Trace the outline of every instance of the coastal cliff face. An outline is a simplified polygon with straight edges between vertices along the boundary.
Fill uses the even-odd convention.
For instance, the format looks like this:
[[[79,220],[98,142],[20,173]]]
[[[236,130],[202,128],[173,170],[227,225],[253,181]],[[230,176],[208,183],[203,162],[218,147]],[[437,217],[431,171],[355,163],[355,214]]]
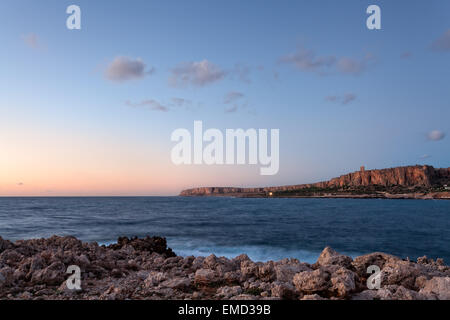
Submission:
[[[380,186],[396,186],[413,187],[415,186],[426,187],[450,185],[450,168],[435,169],[433,166],[409,166],[375,170],[364,170],[363,168],[359,171],[340,176],[327,181],[310,184],[305,184],[285,186],[258,188],[211,187],[203,187],[184,190],[179,194],[182,196],[208,196],[234,194],[261,194],[269,192],[291,191],[308,188],[331,188],[349,186],[349,187]]]

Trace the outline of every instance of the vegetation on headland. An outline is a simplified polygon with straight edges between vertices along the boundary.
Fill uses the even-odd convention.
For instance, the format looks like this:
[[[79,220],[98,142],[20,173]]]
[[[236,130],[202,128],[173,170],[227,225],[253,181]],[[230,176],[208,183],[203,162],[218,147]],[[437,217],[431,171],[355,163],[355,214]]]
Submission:
[[[414,194],[419,194],[426,195],[432,193],[443,192],[448,191],[442,186],[427,187],[421,186],[416,186],[410,187],[399,185],[391,185],[387,186],[377,185],[372,185],[368,186],[351,186],[333,187],[323,188],[315,187],[301,188],[292,190],[274,191],[276,192],[267,193],[267,196],[278,197],[298,197],[341,196],[361,196],[363,195],[385,197],[387,193],[391,195]]]

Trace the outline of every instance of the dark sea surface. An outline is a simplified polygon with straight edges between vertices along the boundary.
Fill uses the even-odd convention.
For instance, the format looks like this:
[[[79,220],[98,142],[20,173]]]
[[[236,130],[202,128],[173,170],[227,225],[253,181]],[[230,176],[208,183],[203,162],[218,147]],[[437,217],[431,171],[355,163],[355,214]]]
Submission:
[[[56,198],[21,198],[5,197],[0,199],[0,237],[11,240],[49,237],[53,235],[72,235],[84,241],[95,241],[102,245],[115,242],[119,236],[132,236],[159,235],[167,238],[169,246],[179,255],[208,255],[213,253],[219,256],[233,257],[245,252],[254,260],[263,261],[294,257],[307,262],[314,262],[324,247],[329,246],[342,253],[355,256],[376,251],[387,252],[404,258],[408,257],[412,259],[425,255],[432,258],[441,257],[450,265],[450,201],[440,200],[331,199],[274,199],[151,197],[78,197]]]

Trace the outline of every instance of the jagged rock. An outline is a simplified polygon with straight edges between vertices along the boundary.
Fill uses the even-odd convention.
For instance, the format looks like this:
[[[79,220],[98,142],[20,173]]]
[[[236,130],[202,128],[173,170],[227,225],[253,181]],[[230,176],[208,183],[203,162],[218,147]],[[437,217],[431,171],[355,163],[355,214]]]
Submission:
[[[144,283],[147,288],[156,286],[160,283],[166,280],[167,280],[167,275],[162,272],[158,272],[152,271],[144,281]]]
[[[263,281],[271,281],[275,279],[276,277],[276,275],[273,261],[270,261],[258,267],[257,273],[257,277],[261,279]]]
[[[328,299],[324,298],[317,294],[313,294],[311,295],[305,295],[299,300],[326,300]]]
[[[59,262],[56,262],[43,269],[39,269],[32,273],[31,282],[33,285],[39,284],[43,284],[52,286],[53,285],[58,285],[65,280],[66,275],[65,272],[66,270],[65,265]]]
[[[425,295],[434,295],[440,300],[450,300],[450,277],[433,277],[432,279],[425,282],[424,287],[418,292]]]
[[[112,249],[117,250],[121,249],[126,246],[129,245],[138,251],[142,251],[155,252],[163,255],[166,257],[175,257],[174,252],[169,248],[167,248],[167,242],[165,238],[159,237],[150,237],[148,236],[143,239],[140,239],[136,237],[131,238],[123,237],[119,237],[117,244],[113,244],[107,247]]]
[[[344,255],[340,254],[331,248],[330,247],[326,247],[322,252],[319,257],[316,263],[316,267],[317,266],[337,265],[346,268],[351,268],[352,258]]]
[[[309,294],[326,291],[330,285],[330,274],[322,269],[317,269],[313,271],[306,271],[299,273],[294,276],[293,282],[296,288],[300,293]]]
[[[427,268],[419,264],[413,263],[408,261],[394,260],[390,260],[385,263],[381,272],[381,281],[382,285],[400,285],[406,288],[411,289],[417,289],[417,287],[415,286],[417,278],[424,275],[428,273]]]
[[[343,268],[341,268],[331,275],[331,286],[329,290],[336,296],[340,298],[348,297],[356,288],[356,284],[355,282],[356,276],[354,272]]]
[[[213,254],[211,254],[211,255],[205,258],[203,262],[203,268],[210,269],[215,269],[218,264],[218,260],[216,256]]]
[[[231,300],[255,300],[256,298],[255,296],[248,294],[239,294],[241,295],[234,296],[229,299]]]
[[[245,254],[232,259],[211,255],[207,257],[178,257],[171,254],[171,250],[162,246],[166,242],[157,238],[132,239],[120,238],[119,244],[107,247],[92,243],[84,243],[73,237],[54,237],[46,239],[22,240],[11,243],[0,238],[0,244],[4,249],[0,254],[0,299],[278,299],[418,299],[449,299],[450,268],[438,259],[421,258],[415,263],[382,253],[375,253],[355,258],[349,266],[349,258],[342,255],[327,247],[315,265],[302,263],[295,259],[284,259],[280,261],[253,262]],[[367,290],[367,267],[373,264],[379,265],[382,271],[382,287],[378,290]],[[66,272],[68,266],[75,264],[81,268],[81,290],[67,290],[66,281],[69,276]]]
[[[295,287],[290,283],[274,283],[272,286],[271,290],[271,294],[273,297],[277,297],[283,299],[290,299],[288,300],[294,299],[298,296],[297,295],[295,291]]]
[[[231,287],[227,286],[226,287],[222,287],[217,290],[216,296],[227,299],[231,298],[231,297],[240,295],[242,292],[242,288],[239,286],[235,286]]]
[[[13,247],[13,245],[10,241],[6,240],[4,240],[1,236],[0,239],[0,255],[4,250],[9,249]]]
[[[199,285],[208,286],[214,284],[220,280],[217,276],[216,272],[212,270],[208,269],[200,269],[195,272],[195,284]]]
[[[167,280],[160,284],[161,287],[167,287],[173,289],[184,291],[189,289],[191,285],[191,280],[187,278],[175,278]]]
[[[384,253],[378,252],[374,252],[376,253],[372,253],[362,256],[356,257],[352,263],[352,265],[356,271],[356,272],[363,280],[370,276],[367,272],[367,268],[372,265],[376,265],[381,269],[383,268],[386,262],[390,261],[394,263],[401,260],[400,258]]]
[[[294,279],[295,274],[305,271],[310,271],[312,270],[307,263],[295,263],[293,264],[279,264],[274,267],[275,268],[276,280],[279,281],[284,282],[288,282],[292,283],[293,277]]]
[[[258,265],[250,260],[245,260],[241,262],[241,264],[240,271],[242,276],[244,279],[248,279],[252,277],[257,276],[258,272]]]

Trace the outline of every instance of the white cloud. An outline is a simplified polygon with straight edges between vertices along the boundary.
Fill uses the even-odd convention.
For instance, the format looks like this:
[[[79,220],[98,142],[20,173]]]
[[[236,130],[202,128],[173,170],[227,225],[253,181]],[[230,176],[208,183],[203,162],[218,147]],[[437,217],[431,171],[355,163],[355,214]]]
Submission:
[[[318,57],[313,51],[300,47],[296,52],[285,56],[280,59],[281,62],[290,64],[294,65],[298,69],[303,71],[314,72],[320,74],[326,73],[328,71],[335,65],[336,61],[336,57],[332,56],[326,56]]]
[[[137,103],[133,103],[129,101],[126,102],[127,105],[131,107],[143,107],[148,108],[152,110],[165,112],[169,111],[169,108],[163,105],[157,101],[153,99],[148,99]]]
[[[437,141],[441,140],[445,138],[445,133],[439,130],[434,130],[430,132],[429,132],[427,136],[428,140],[433,141]]]
[[[221,68],[207,60],[203,60],[198,62],[186,62],[179,65],[171,70],[172,74],[169,79],[169,83],[173,86],[182,86],[191,84],[197,86],[204,86],[218,81],[224,78],[226,74]]]
[[[141,79],[145,76],[154,72],[154,67],[146,71],[146,64],[139,58],[135,59],[131,59],[127,57],[120,56],[115,58],[107,67],[104,74],[107,79],[112,81],[121,82],[129,80],[137,79]]]
[[[285,56],[280,59],[280,62],[290,64],[302,71],[311,72],[321,75],[327,75],[333,73],[337,73],[357,75],[365,71],[374,58],[371,54],[367,54],[364,58],[360,59],[345,57],[339,58],[333,55],[325,56],[318,56],[311,50],[300,47],[296,52]]]

